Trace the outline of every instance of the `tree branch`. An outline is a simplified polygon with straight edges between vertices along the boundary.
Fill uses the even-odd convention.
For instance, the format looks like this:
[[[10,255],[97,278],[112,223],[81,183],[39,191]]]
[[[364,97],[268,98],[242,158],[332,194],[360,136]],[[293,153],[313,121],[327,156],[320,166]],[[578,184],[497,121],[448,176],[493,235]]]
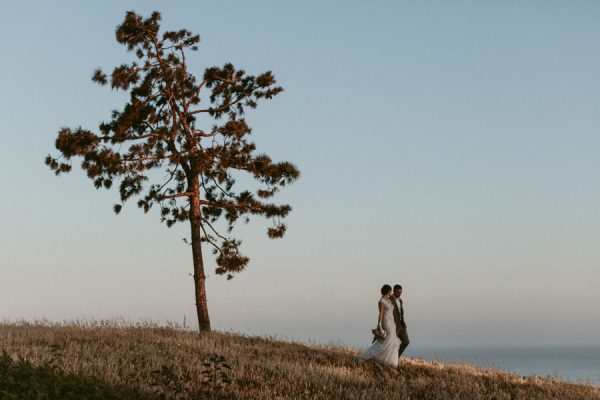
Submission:
[[[182,192],[184,193],[179,193],[171,195],[161,195],[160,198],[161,202],[163,200],[176,198],[181,197],[190,197],[194,194],[191,192]]]
[[[216,129],[209,133],[207,133],[204,131],[200,129],[196,129],[194,133],[194,136],[199,137],[211,137],[215,136],[218,132],[218,130]]]
[[[175,168],[174,168],[172,172],[171,172],[169,177],[167,181],[162,185],[161,185],[157,191],[157,192],[162,190],[167,184],[171,182],[174,176],[178,169],[177,167]]]
[[[225,194],[227,196],[232,197],[234,198],[235,196],[231,194],[221,187],[215,179],[214,177],[210,177],[210,178],[217,187],[217,188],[221,190],[223,194]]]
[[[216,235],[220,238],[224,240],[226,240],[226,237],[223,236],[217,231],[216,230],[209,221],[202,217],[203,223],[207,224]]]
[[[201,91],[206,84],[207,82],[207,80],[203,80],[198,87],[195,92],[195,96],[199,96]]]
[[[200,224],[201,230],[203,231],[204,235],[204,237],[209,244],[210,244],[217,250],[221,253],[222,253],[222,251],[218,245],[211,240],[205,229],[203,224]]]
[[[165,160],[169,158],[162,157],[164,158],[158,157],[141,157],[139,158],[125,158],[121,160],[124,162],[131,162],[148,161]]]
[[[134,137],[131,138],[131,140],[135,140],[144,139],[152,137],[161,138],[161,135],[152,133],[148,134]]]
[[[192,115],[200,113],[213,112],[217,112],[222,111],[238,103],[246,97],[247,96],[240,96],[234,101],[221,106],[216,108],[201,109],[188,112],[191,116]]]

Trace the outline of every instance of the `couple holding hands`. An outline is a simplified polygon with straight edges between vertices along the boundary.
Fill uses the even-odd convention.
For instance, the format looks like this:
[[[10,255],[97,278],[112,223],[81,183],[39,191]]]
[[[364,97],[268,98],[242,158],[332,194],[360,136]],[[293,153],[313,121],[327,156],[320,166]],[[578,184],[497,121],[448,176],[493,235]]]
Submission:
[[[402,286],[397,284],[393,288],[386,284],[381,289],[381,297],[378,304],[379,311],[378,315],[377,328],[372,331],[374,336],[373,343],[361,356],[362,360],[375,359],[393,367],[397,367],[399,358],[409,343],[409,340],[404,319],[403,303],[401,299],[402,291]]]

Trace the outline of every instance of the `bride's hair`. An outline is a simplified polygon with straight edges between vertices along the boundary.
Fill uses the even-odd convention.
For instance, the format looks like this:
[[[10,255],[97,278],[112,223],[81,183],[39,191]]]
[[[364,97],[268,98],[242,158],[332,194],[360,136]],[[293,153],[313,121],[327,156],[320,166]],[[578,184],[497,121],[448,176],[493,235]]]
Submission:
[[[388,294],[392,289],[390,285],[386,284],[381,288],[381,294],[384,295]]]

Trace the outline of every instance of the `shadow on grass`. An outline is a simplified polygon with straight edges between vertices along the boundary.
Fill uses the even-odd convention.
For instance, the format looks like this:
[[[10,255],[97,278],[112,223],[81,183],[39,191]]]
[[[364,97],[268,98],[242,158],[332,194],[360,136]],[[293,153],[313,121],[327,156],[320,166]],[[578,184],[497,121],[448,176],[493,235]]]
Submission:
[[[67,375],[50,367],[35,367],[25,361],[15,362],[5,354],[0,356],[0,399],[5,400],[37,399],[42,400],[148,400],[152,398],[130,390],[115,388],[101,382],[75,375]]]

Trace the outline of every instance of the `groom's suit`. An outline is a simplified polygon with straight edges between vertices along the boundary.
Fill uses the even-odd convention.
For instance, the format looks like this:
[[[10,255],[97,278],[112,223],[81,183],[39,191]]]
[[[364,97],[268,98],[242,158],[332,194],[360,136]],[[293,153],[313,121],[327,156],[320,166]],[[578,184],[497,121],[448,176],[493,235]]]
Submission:
[[[403,303],[401,299],[396,299],[395,295],[391,295],[390,299],[394,307],[393,314],[396,327],[396,333],[401,342],[399,349],[398,356],[400,357],[405,349],[409,344],[409,339],[406,328],[406,324],[404,320],[404,316]]]

